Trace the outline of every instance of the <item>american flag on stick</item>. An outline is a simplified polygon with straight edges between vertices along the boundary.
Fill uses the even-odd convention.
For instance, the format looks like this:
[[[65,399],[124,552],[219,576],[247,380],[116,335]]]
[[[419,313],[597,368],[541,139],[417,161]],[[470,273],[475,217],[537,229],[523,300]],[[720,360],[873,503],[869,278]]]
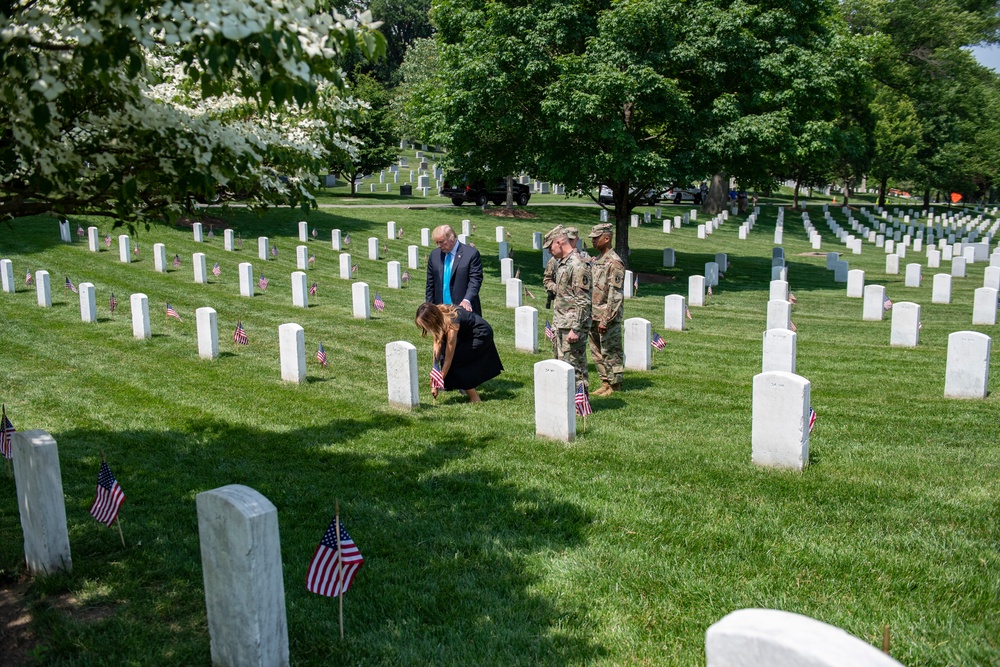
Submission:
[[[689,307],[685,306],[685,316],[687,320],[692,320],[693,318],[690,310]]]
[[[586,388],[582,382],[577,385],[575,397],[576,415],[585,416],[592,413],[592,409],[589,401],[589,397]]]
[[[137,256],[139,255],[139,245],[136,241],[136,243],[133,249],[133,254]]]
[[[407,269],[402,273],[401,279],[404,284],[408,284],[411,279],[411,277]]]
[[[326,368],[328,363],[327,359],[327,355],[324,346],[320,340],[316,357],[318,362],[320,363],[323,368]]]
[[[178,321],[182,321],[182,320],[175,309],[168,302],[166,305],[166,317],[175,317]]]
[[[554,342],[556,335],[554,330],[550,322],[546,320],[544,332],[546,336],[549,340]]]
[[[404,234],[402,228],[399,228],[397,234],[397,239],[402,239]]]
[[[318,230],[314,227],[311,232],[311,234],[314,239],[318,237]]]
[[[318,286],[316,281],[314,281],[309,289],[309,295],[312,296],[316,296],[317,292]]]
[[[81,226],[83,225],[78,225],[78,227],[77,231],[78,237],[82,237],[85,236],[85,232],[83,227]]]
[[[218,278],[221,274],[221,268],[219,262],[216,262],[212,270],[212,273]]]
[[[29,268],[26,270],[25,281],[25,285],[30,285],[34,283],[33,278]]]
[[[110,294],[109,305],[110,314],[113,315],[116,308],[117,308],[118,302],[113,292]]]
[[[242,240],[241,233],[238,235],[237,244],[238,248],[240,248],[241,249],[243,244]]]
[[[2,412],[2,418],[0,418],[0,455],[9,460],[12,459],[12,436],[16,431],[6,414],[5,405],[3,405]]]
[[[788,295],[788,299],[789,303],[793,304],[797,304],[797,299],[794,294],[795,293],[789,293]]]
[[[430,381],[432,389],[444,389],[444,385],[443,376],[439,362],[437,359],[435,359],[430,372]]]
[[[313,265],[314,264],[316,260],[315,255],[310,255],[308,259],[308,263],[309,265]]]
[[[884,311],[888,311],[892,309],[893,305],[893,302],[887,297],[889,296],[885,296],[883,303],[883,307]]]
[[[70,290],[75,293],[79,293],[76,287],[73,283],[69,278],[67,275],[65,282],[65,288]]]
[[[351,268],[351,272],[352,276],[359,271],[359,264],[355,263]]]
[[[707,289],[707,294],[708,296],[712,296],[713,294],[713,290],[711,285],[709,285]]]
[[[107,233],[104,238],[104,245],[108,248],[110,248],[112,244],[112,239],[110,233]]]
[[[810,433],[812,432],[817,418],[817,414],[815,410],[810,405],[809,422],[808,428]]]
[[[349,232],[344,236],[343,240],[343,244],[345,245],[349,245],[351,244],[351,240]]]
[[[248,337],[244,329],[241,321],[238,321],[233,337],[234,343],[238,345],[248,345]]]
[[[210,229],[208,233],[208,238],[210,239],[214,239],[214,231],[210,226]]]
[[[790,320],[789,323],[789,327],[790,331],[795,332],[797,331],[797,327],[794,323],[794,322]]]
[[[265,293],[269,283],[267,278],[262,275],[261,276],[258,281],[258,285],[260,289]]]
[[[109,526],[116,520],[119,510],[126,497],[111,471],[106,461],[102,461],[99,472],[94,503],[90,509],[90,513],[96,520]]]
[[[278,255],[278,250],[276,244],[272,244],[270,251],[271,256],[276,259]]]
[[[639,281],[638,280],[638,274],[636,274],[634,278],[633,289],[633,296],[637,295]],[[709,294],[711,294],[711,288],[709,288]]]
[[[179,254],[175,254],[175,256],[173,260],[173,266],[176,268],[180,268],[181,264],[181,261],[179,257]]]
[[[654,332],[651,339],[651,346],[658,350],[661,350],[665,348],[666,342],[658,333]]]
[[[363,563],[364,558],[347,532],[338,515],[330,523],[316,550],[308,568],[306,586],[309,591],[323,596],[336,597],[341,595],[349,589],[356,573]]]
[[[385,304],[380,295],[379,292],[376,292],[373,302],[373,306],[377,312],[383,312],[385,308]]]
[[[531,299],[535,299],[536,298],[533,294],[526,286],[527,285],[522,285],[524,295],[531,298]]]

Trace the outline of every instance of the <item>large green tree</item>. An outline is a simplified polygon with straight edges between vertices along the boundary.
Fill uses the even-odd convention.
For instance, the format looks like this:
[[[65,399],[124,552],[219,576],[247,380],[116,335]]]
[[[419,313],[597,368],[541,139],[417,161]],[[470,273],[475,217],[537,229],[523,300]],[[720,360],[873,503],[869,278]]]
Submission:
[[[6,2],[0,16],[0,216],[11,217],[51,212],[110,215],[122,220],[157,219],[190,211],[195,196],[213,197],[220,186],[247,192],[255,203],[308,203],[309,186],[325,157],[318,143],[318,128],[340,122],[335,113],[324,124],[310,118],[310,107],[324,94],[344,100],[344,82],[338,66],[343,57],[359,48],[372,57],[382,52],[385,43],[368,16],[356,20],[319,10],[311,1],[295,6],[258,0],[237,3],[215,0],[194,4],[162,0],[137,4],[124,0],[84,3],[55,0],[48,2]]]
[[[379,171],[391,165],[398,154],[396,147],[397,134],[389,103],[390,97],[384,87],[374,77],[359,72],[354,75],[350,90],[354,99],[363,103],[352,115],[352,122],[343,132],[349,135],[346,147],[334,142],[331,152],[331,172],[349,182],[352,196],[356,193],[357,179],[364,175]]]

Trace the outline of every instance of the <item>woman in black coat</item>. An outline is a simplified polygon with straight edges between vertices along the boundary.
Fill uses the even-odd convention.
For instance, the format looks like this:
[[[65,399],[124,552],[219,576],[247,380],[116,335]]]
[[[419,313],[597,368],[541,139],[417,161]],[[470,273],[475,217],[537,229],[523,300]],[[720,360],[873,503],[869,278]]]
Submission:
[[[425,338],[430,332],[434,340],[433,358],[439,362],[445,389],[460,389],[466,392],[471,402],[480,402],[477,386],[497,376],[504,370],[493,339],[493,331],[489,324],[478,314],[448,305],[439,305],[424,303],[418,307],[415,320]],[[439,390],[432,386],[432,395],[436,398]]]

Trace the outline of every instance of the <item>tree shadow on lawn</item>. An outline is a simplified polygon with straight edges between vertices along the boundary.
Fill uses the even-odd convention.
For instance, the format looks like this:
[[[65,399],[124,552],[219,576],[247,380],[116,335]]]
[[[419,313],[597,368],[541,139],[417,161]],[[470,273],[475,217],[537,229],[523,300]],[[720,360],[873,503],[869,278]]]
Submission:
[[[41,611],[48,604],[42,597],[88,586],[102,591],[91,604],[118,604],[115,616],[86,627],[49,613],[43,633],[46,655],[57,660],[73,660],[110,645],[109,661],[154,664],[206,664],[209,654],[195,499],[197,493],[229,484],[246,484],[266,496],[278,509],[292,663],[326,665],[333,654],[346,664],[567,664],[604,656],[606,649],[588,637],[587,608],[545,592],[541,555],[581,546],[591,515],[541,489],[518,486],[504,471],[472,461],[476,453],[498,445],[492,437],[470,435],[457,426],[442,436],[433,419],[420,421],[427,437],[412,437],[413,417],[381,411],[365,419],[338,419],[282,433],[209,419],[191,421],[184,431],[138,431],[78,430],[54,434],[60,445],[74,565],[72,574],[37,580],[31,595]],[[366,560],[344,602],[346,641],[337,640],[337,602],[305,591],[304,582],[309,562],[339,500],[342,519]],[[127,497],[121,512],[127,548],[122,548],[116,532],[93,521],[87,512],[92,499],[101,446]],[[391,437],[400,443],[383,455],[360,443],[368,438],[383,439]]]

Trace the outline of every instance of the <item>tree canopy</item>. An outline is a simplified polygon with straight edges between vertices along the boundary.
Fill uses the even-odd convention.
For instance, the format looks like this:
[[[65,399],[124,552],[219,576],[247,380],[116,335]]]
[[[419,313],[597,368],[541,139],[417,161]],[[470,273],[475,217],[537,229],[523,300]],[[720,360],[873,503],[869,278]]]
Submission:
[[[312,0],[293,5],[265,0],[208,0],[202,3],[113,0],[92,3],[23,1],[7,4],[0,22],[0,207],[0,216],[84,213],[113,216],[124,221],[156,219],[189,211],[194,197],[214,197],[220,187],[247,195],[252,203],[308,203],[308,185],[326,161],[317,134],[339,126],[339,115],[349,107],[339,61],[358,48],[371,58],[384,52],[384,42],[369,14],[353,19],[318,8]],[[310,112],[321,97],[335,110],[324,122]]]

